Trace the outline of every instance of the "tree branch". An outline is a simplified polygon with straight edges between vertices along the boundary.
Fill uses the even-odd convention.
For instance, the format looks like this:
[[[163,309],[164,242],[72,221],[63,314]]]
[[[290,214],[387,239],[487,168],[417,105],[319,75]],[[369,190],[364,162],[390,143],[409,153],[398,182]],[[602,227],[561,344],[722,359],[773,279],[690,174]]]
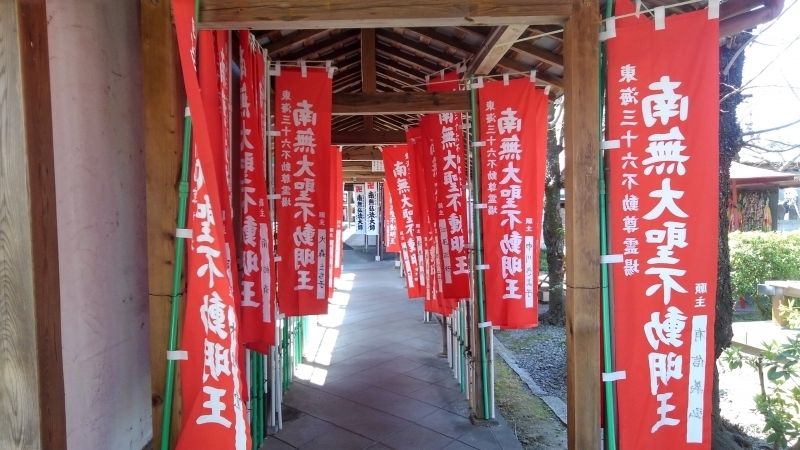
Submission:
[[[742,132],[742,136],[756,135],[764,133],[778,130],[792,126],[800,122],[800,118],[796,120],[787,124],[771,128],[755,131]]]

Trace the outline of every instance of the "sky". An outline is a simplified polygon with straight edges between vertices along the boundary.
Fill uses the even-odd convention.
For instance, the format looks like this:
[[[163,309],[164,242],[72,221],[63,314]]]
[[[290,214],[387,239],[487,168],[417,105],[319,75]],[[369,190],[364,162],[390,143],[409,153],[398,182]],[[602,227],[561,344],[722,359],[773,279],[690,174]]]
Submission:
[[[743,75],[744,94],[750,96],[740,106],[737,112],[744,131],[755,131],[776,127],[800,120],[800,4],[800,0],[785,0],[784,11],[778,19],[756,29],[756,39],[745,51],[746,58]],[[744,148],[740,154],[741,162],[746,163],[766,158],[777,165],[795,158],[800,162],[800,123],[772,132],[762,134],[756,144],[764,147],[775,144],[768,140],[774,140],[799,147],[791,151],[782,153],[758,153]]]

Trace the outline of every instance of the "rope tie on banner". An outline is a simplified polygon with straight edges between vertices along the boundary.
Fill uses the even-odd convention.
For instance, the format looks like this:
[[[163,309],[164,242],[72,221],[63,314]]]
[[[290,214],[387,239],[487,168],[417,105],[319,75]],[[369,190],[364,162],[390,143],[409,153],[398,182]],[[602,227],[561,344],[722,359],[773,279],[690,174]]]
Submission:
[[[665,24],[666,8],[663,6],[659,6],[654,9],[654,20],[655,30],[665,30]]]
[[[509,84],[510,77],[508,73],[503,73],[502,76],[503,84],[504,86],[508,86]]]
[[[625,371],[617,371],[613,372],[606,372],[602,373],[602,382],[613,382],[623,380],[625,380],[627,375]]]
[[[274,77],[280,76],[281,72],[281,61],[275,61],[274,64],[274,68],[270,68],[268,67],[267,71],[269,76],[276,76]]]
[[[192,239],[193,235],[193,231],[192,229],[184,228],[177,228],[175,232],[175,236],[176,238],[187,239]]]
[[[308,70],[307,65],[305,60],[301,60],[299,61],[301,72],[301,77],[303,78],[307,78],[308,72]]]
[[[618,149],[622,146],[620,140],[605,140],[601,142],[601,149],[603,150],[607,150]]]
[[[188,352],[185,350],[168,350],[166,353],[166,357],[168,361],[173,361],[188,360]]]
[[[622,254],[611,254],[607,255],[602,255],[600,258],[600,263],[603,264],[611,264],[620,263],[624,262],[624,258]]]
[[[536,79],[537,71],[535,70],[531,70],[530,72],[530,76],[529,76],[531,83],[535,84],[536,83]]]
[[[599,39],[601,41],[605,41],[612,38],[616,37],[616,18],[612,17],[604,21],[605,31],[600,32]]]

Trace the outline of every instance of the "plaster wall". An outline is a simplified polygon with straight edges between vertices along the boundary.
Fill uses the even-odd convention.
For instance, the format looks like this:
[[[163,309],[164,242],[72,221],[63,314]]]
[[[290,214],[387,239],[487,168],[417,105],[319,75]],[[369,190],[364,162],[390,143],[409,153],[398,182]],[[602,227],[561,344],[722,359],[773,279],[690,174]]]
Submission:
[[[141,75],[138,2],[134,0],[47,0],[51,87],[52,97],[60,275],[62,334],[68,449],[142,449],[151,439],[148,311]]]

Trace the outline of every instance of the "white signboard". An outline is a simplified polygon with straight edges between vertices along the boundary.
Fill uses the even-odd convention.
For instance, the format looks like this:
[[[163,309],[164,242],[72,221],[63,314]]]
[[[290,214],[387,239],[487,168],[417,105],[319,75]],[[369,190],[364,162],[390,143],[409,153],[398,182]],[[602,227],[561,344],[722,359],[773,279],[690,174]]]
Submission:
[[[372,236],[377,236],[379,233],[379,210],[378,197],[377,182],[367,182],[365,185],[366,207],[366,234]]]
[[[355,209],[355,234],[365,234],[366,228],[366,197],[364,184],[353,184],[353,190]]]
[[[384,172],[384,165],[383,160],[372,160],[372,172]]]

